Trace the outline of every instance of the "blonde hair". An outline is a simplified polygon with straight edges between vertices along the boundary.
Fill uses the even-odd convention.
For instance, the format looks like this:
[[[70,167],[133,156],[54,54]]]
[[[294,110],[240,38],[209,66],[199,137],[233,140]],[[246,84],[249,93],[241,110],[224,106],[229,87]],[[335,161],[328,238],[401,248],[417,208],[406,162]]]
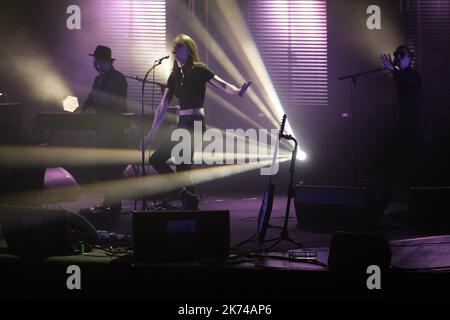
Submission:
[[[185,34],[180,34],[175,37],[175,38],[173,42],[173,46],[176,46],[178,44],[184,44],[188,50],[188,59],[186,63],[189,66],[191,66],[198,63],[201,63],[201,60],[200,60],[198,48],[194,40],[189,36]],[[175,71],[179,69],[178,65],[174,59],[173,64],[172,71]]]

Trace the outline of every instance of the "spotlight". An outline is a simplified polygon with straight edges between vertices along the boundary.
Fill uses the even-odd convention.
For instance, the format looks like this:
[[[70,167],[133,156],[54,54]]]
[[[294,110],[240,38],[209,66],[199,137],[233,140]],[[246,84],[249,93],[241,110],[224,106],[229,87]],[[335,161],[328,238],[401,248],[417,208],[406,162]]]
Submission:
[[[79,107],[79,105],[78,98],[73,96],[67,96],[62,102],[64,110],[64,111],[73,112]]]
[[[298,151],[297,156],[297,160],[303,161],[307,160],[307,154],[303,151],[299,150],[301,151]]]
[[[0,103],[7,103],[8,101],[8,95],[5,93],[0,92]]]

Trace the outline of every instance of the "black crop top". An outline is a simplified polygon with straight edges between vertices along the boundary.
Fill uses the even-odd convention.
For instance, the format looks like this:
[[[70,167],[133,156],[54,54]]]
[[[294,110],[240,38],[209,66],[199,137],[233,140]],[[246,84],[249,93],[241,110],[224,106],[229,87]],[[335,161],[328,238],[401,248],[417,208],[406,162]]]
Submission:
[[[176,71],[172,71],[167,82],[167,86],[170,92],[178,98],[181,110],[186,109],[203,107],[206,89],[206,83],[215,76],[214,72],[209,69],[204,63],[198,63],[191,66],[183,66],[183,68]]]

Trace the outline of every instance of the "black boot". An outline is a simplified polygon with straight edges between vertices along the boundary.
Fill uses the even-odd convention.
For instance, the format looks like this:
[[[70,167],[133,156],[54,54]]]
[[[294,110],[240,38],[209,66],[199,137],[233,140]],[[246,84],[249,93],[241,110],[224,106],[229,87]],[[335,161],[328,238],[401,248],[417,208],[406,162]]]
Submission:
[[[183,210],[189,210],[198,211],[199,209],[198,205],[200,201],[195,194],[192,193],[185,188],[184,188],[179,192],[178,196],[182,202],[182,206]]]

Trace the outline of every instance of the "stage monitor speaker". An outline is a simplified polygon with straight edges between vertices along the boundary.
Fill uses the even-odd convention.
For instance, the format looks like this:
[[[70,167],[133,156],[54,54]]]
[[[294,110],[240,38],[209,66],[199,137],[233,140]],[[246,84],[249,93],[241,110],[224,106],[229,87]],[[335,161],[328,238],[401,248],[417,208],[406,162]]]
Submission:
[[[382,270],[387,270],[391,264],[392,253],[388,241],[379,235],[373,234],[358,233],[338,232],[334,232],[332,236],[328,264],[330,271],[345,272],[361,272],[365,273],[368,267],[372,265],[377,265]]]
[[[192,261],[203,258],[208,258],[214,260],[224,260],[228,258],[230,242],[230,234],[229,211],[162,211],[160,212],[142,212],[134,213],[133,218],[133,230],[134,256],[137,262],[169,262]]]
[[[363,225],[367,226],[374,225],[378,220],[382,213],[381,204],[376,200],[376,196],[366,187],[349,187],[297,185],[295,189],[295,205],[298,223],[300,227],[302,226],[336,228],[352,225]]]
[[[98,238],[96,230],[86,219],[75,213],[64,210],[47,209],[26,207],[4,206],[0,206],[0,221],[3,233],[5,239],[10,253],[25,258],[43,258],[53,256],[69,255],[76,254],[81,244],[85,245],[85,250],[98,243]]]
[[[22,168],[18,168],[11,167],[7,168],[0,168],[0,194],[11,194],[24,192],[31,191],[43,190],[45,185],[45,180],[44,182],[46,168],[38,167]]]
[[[409,210],[413,224],[418,227],[438,229],[441,230],[450,230],[450,187],[412,187],[410,190],[410,197]]]

